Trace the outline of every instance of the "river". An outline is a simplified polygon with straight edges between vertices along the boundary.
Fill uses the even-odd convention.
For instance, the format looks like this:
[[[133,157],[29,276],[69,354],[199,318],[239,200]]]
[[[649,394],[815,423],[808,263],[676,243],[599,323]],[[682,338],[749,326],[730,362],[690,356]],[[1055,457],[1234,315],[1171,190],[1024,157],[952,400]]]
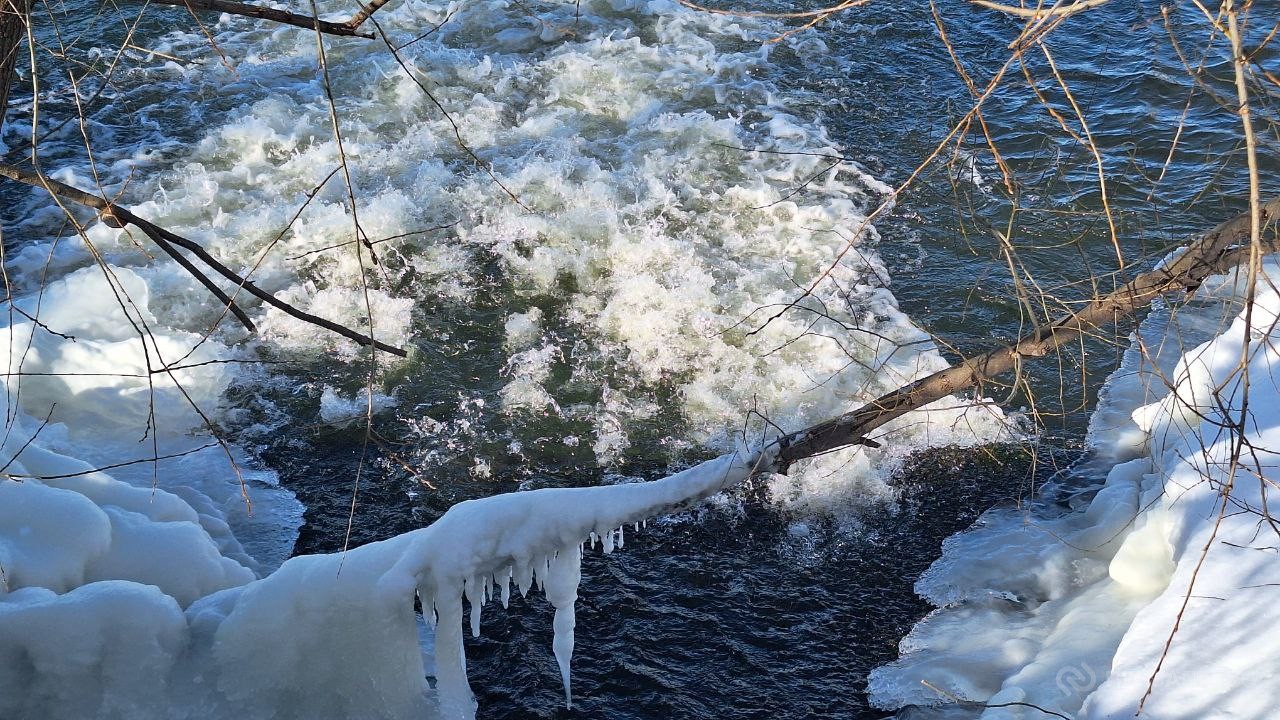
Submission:
[[[340,172],[270,252],[255,276],[264,287],[312,311],[367,330],[414,349],[406,362],[382,357],[374,371],[373,439],[364,432],[369,356],[278,314],[265,313],[257,341],[229,327],[214,337],[247,365],[226,386],[216,424],[305,507],[294,553],[331,552],[423,526],[457,501],[511,490],[652,478],[731,445],[749,407],[792,430],[1024,330],[1034,321],[1011,278],[1001,233],[1052,313],[1112,281],[1119,248],[1127,267],[1147,268],[1185,237],[1245,208],[1238,121],[1194,88],[1168,38],[1168,26],[1191,37],[1201,21],[1183,9],[1166,24],[1157,1],[1116,0],[1067,22],[1047,43],[1102,153],[1118,246],[1107,224],[1094,158],[1036,99],[1016,62],[983,114],[1013,177],[1008,189],[979,133],[948,149],[839,267],[824,313],[791,313],[756,335],[746,333],[823,271],[852,229],[941,142],[972,104],[926,3],[868,3],[776,44],[780,22],[690,13],[670,4],[621,1],[565,5],[400,3],[377,16],[397,44],[444,20],[441,30],[401,53],[459,125],[462,150],[449,122],[379,41],[329,40],[328,54],[362,223],[378,263],[341,246],[352,230]],[[485,616],[483,636],[467,643],[482,718],[885,717],[866,700],[866,673],[897,657],[897,643],[930,608],[912,589],[944,540],[994,505],[1027,507],[1036,487],[1079,455],[1096,392],[1128,346],[1127,329],[1031,368],[1018,389],[985,388],[1006,409],[954,408],[892,428],[884,452],[842,457],[630,533],[624,551],[585,560],[574,665],[574,710],[564,709],[549,641],[551,611],[535,596]],[[180,9],[151,7],[86,126],[105,186],[244,267],[250,267],[337,159],[310,33],[207,16],[212,45]],[[90,264],[83,250],[45,251],[64,227],[37,196],[5,186],[5,241],[19,286],[34,290],[45,262],[60,276]],[[937,4],[956,53],[981,85],[1003,66],[1021,21],[955,0]],[[43,60],[42,165],[87,188],[93,178],[76,123],[57,125],[76,108],[60,68]],[[199,332],[213,312],[172,272],[148,272],[142,252],[98,227],[111,263],[140,268],[161,326]],[[112,10],[67,4],[39,27],[46,43],[84,33],[71,54],[91,61],[121,41],[124,26]],[[16,156],[30,133],[31,97],[27,87],[2,138]],[[1029,51],[1025,66],[1058,111],[1065,107],[1044,55]],[[1067,480],[1078,491],[1102,478],[1078,472]],[[1186,104],[1180,150],[1165,164]]]

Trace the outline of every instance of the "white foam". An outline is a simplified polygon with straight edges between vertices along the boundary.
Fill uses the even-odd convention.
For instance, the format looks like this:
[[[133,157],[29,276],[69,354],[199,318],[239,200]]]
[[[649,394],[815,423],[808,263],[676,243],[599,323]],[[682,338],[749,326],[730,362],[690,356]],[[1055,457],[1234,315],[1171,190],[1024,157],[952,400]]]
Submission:
[[[476,269],[495,262],[522,306],[540,305],[508,318],[508,414],[558,412],[554,391],[541,380],[544,356],[557,352],[575,374],[603,364],[616,368],[609,385],[628,402],[601,401],[592,419],[597,457],[605,464],[619,460],[654,388],[671,388],[694,441],[720,449],[730,447],[749,407],[789,430],[822,420],[944,366],[936,346],[897,309],[871,227],[848,253],[849,236],[890,189],[850,160],[828,169],[826,158],[785,152],[841,153],[822,127],[792,111],[777,88],[756,76],[767,61],[773,28],[766,23],[692,12],[661,0],[649,3],[589,3],[548,6],[542,26],[505,3],[406,3],[378,16],[394,41],[408,40],[457,9],[440,31],[404,50],[404,62],[461,123],[463,138],[522,204],[518,205],[455,144],[452,125],[378,42],[332,40],[333,76],[358,195],[360,225],[371,240],[407,235],[375,246],[379,265],[349,244],[353,223],[341,175],[333,177],[260,264],[259,254],[339,161],[314,73],[314,42],[287,31],[254,29],[240,20],[222,19],[214,29],[224,53],[238,59],[235,79],[214,62],[184,72],[181,83],[261,86],[270,92],[213,128],[136,209],[248,268],[262,286],[303,309],[359,329],[372,306],[376,337],[399,346],[411,340],[416,296],[439,303],[470,302],[484,281]],[[802,466],[777,494],[784,505],[811,510],[892,491],[880,481],[887,456],[922,446],[990,440],[1008,433],[998,410],[949,401],[886,426],[886,451],[850,450]],[[265,339],[290,352],[334,351],[353,359],[353,344],[246,298]],[[839,253],[846,253],[805,307],[749,333],[828,269]],[[142,261],[122,235],[95,226],[94,242],[132,262]],[[550,306],[569,339],[547,337]],[[198,41],[175,32],[170,45]],[[547,30],[573,27],[573,37]]]
[[[333,425],[343,426],[362,420],[371,414],[376,415],[395,406],[396,402],[394,397],[375,391],[370,402],[368,388],[362,388],[351,396],[345,396],[338,389],[325,385],[321,392],[319,413],[322,420]]]

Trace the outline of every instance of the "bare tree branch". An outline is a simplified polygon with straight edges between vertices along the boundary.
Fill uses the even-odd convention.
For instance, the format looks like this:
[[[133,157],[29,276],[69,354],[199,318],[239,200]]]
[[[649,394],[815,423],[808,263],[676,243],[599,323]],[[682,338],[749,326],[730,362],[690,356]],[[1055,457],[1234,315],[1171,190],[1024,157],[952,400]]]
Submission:
[[[1068,3],[1060,1],[1050,5],[1043,5],[1036,7],[1021,7],[1001,4],[987,0],[969,0],[973,4],[1015,16],[1032,20],[1037,20],[1048,17],[1066,17],[1091,8],[1105,4],[1109,0],[1078,0]]]
[[[228,0],[151,0],[152,3],[187,8],[192,11],[203,10],[261,19],[311,30],[318,30],[324,34],[372,39],[372,34],[359,32],[358,27],[364,21],[353,23],[354,19],[341,23],[321,20],[315,17],[267,7]]]
[[[407,351],[382,342],[332,321],[304,312],[277,298],[225,266],[198,244],[139,217],[120,205],[31,171],[9,165],[0,164],[0,175],[25,184],[42,188],[53,194],[84,206],[98,210],[103,221],[115,227],[131,224],[139,228],[159,246],[172,256],[226,304],[243,324],[252,330],[253,324],[225,293],[185,258],[179,259],[172,245],[189,251],[213,270],[264,302],[296,318],[331,331],[356,342],[401,357],[407,357]]]
[[[374,0],[368,3],[360,3],[360,10],[345,21],[339,22],[322,20],[316,15],[305,15],[284,10],[230,0],[149,0],[156,4],[184,7],[193,12],[200,10],[261,19],[315,31],[328,35],[374,39],[374,33],[360,32],[360,27],[391,0]],[[23,0],[3,0],[3,2],[20,2]]]
[[[1076,312],[1025,334],[1018,342],[966,360],[882,396],[847,414],[780,438],[780,467],[783,471],[795,461],[854,444],[866,444],[867,434],[908,412],[961,391],[980,387],[994,377],[1019,368],[1023,360],[1042,357],[1094,330],[1115,323],[1150,304],[1156,297],[1173,292],[1193,292],[1208,278],[1249,260],[1254,245],[1249,239],[1255,227],[1267,228],[1260,245],[1267,252],[1280,251],[1275,222],[1280,216],[1280,197],[1259,208],[1260,220],[1255,226],[1250,212],[1236,217],[1210,231],[1172,262],[1140,275],[1111,293],[1096,297]]]

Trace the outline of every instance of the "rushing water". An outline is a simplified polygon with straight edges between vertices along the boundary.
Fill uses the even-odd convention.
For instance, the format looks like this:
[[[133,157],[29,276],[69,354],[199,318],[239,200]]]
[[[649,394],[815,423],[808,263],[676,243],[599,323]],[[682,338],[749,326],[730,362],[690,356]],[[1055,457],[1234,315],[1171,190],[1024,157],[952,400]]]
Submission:
[[[757,337],[733,325],[760,307],[787,301],[828,263],[848,232],[939,143],[970,103],[925,4],[869,4],[772,46],[781,24],[688,14],[671,6],[620,2],[546,7],[491,3],[480,9],[411,2],[379,16],[397,43],[449,17],[441,31],[405,50],[406,59],[460,123],[462,137],[532,212],[517,205],[458,147],[451,127],[378,42],[332,41],[329,54],[364,226],[371,240],[413,234],[374,246],[380,264],[362,269],[351,252],[322,250],[351,236],[341,177],[330,181],[255,277],[281,297],[354,326],[364,322],[363,272],[371,280],[376,334],[413,347],[411,359],[377,370],[373,442],[363,432],[367,357],[347,346],[316,354],[329,338],[274,313],[261,323],[265,336],[238,357],[281,362],[236,376],[219,421],[306,505],[296,552],[334,551],[344,545],[357,472],[361,482],[349,540],[355,545],[422,526],[458,500],[503,491],[654,476],[729,444],[746,408],[756,407],[790,430],[890,388],[941,363],[911,321],[936,334],[949,358],[1015,336],[1028,323],[992,231],[1010,228],[1027,270],[1056,296],[1079,297],[1092,287],[1069,284],[1116,268],[1090,155],[1034,100],[1017,66],[984,115],[1018,181],[1012,203],[979,135],[922,180],[835,276],[842,289],[823,296],[835,316],[796,343],[806,322],[790,316]],[[1005,437],[981,407],[896,428],[894,452],[847,457],[641,530],[620,554],[586,561],[575,657],[575,710],[561,706],[544,602],[531,599],[485,617],[484,635],[467,647],[483,717],[882,717],[864,697],[866,672],[896,657],[898,641],[928,608],[911,590],[945,538],[992,505],[1025,496],[1032,465],[1026,450],[932,450],[902,462],[903,450]],[[105,185],[247,268],[336,161],[310,34],[231,21],[213,26],[218,52],[198,33],[169,31],[178,10],[152,10],[132,43],[164,55],[132,51],[87,124]],[[1125,258],[1147,264],[1180,238],[1242,208],[1240,193],[1240,160],[1235,122],[1202,95],[1192,100],[1184,146],[1155,187],[1191,85],[1169,45],[1157,2],[1114,2],[1066,25],[1049,44],[1107,159],[1110,197]],[[1071,354],[1030,371],[1045,426],[1065,445],[1079,442],[1087,403],[1124,347],[1100,342],[1083,362]],[[88,265],[84,252],[30,245],[62,230],[37,196],[7,188],[6,240],[20,285],[35,287],[48,255],[57,274]],[[1018,23],[955,1],[939,4],[954,46],[980,83],[1001,68]],[[93,183],[75,124],[58,127],[75,105],[50,62],[40,109],[46,167],[85,187]],[[173,274],[151,273],[154,310],[168,326],[198,331],[210,315]],[[81,9],[58,16],[63,36],[87,33],[104,49],[120,42],[123,25]],[[146,265],[142,255],[100,227],[90,232],[116,263]],[[33,109],[28,97],[2,139],[19,154]],[[817,157],[786,152],[841,152],[851,158],[835,174]],[[1030,57],[1029,72],[1052,94],[1044,56]],[[826,336],[855,326],[843,348]]]

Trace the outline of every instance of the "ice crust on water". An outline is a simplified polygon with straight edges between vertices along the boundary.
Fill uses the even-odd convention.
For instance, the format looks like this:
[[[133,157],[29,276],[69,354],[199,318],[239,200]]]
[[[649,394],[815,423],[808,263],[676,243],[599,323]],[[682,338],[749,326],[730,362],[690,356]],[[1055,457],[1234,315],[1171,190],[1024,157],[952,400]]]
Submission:
[[[189,637],[183,610],[218,592],[244,585],[284,560],[299,516],[293,497],[272,486],[270,475],[246,468],[245,482],[253,484],[261,515],[245,518],[238,483],[218,448],[202,448],[186,433],[201,423],[182,393],[213,411],[229,377],[221,365],[211,364],[147,376],[149,367],[179,360],[199,338],[165,326],[154,316],[147,283],[125,267],[79,269],[48,285],[42,293],[14,300],[24,314],[39,317],[42,327],[15,312],[6,331],[4,393],[0,401],[7,423],[0,445],[0,561],[0,718],[171,717],[172,697],[156,690],[184,654]],[[122,466],[108,473],[93,471],[98,466],[149,457],[151,453],[187,455],[159,462],[153,477],[151,463]],[[211,341],[187,358],[192,364],[224,358],[225,348]],[[150,365],[128,319],[153,330],[147,341]]]
[[[922,577],[916,589],[941,608],[922,621],[901,644],[902,659],[871,674],[872,700],[884,707],[945,702],[946,698],[922,682],[959,698],[993,704],[1023,702],[1078,718],[1133,718],[1185,602],[1186,609],[1143,711],[1150,718],[1181,720],[1270,717],[1280,705],[1280,648],[1268,636],[1280,613],[1259,594],[1280,581],[1268,526],[1258,515],[1263,487],[1280,479],[1274,450],[1280,440],[1280,353],[1275,348],[1280,297],[1262,280],[1249,331],[1242,314],[1225,324],[1238,311],[1243,279],[1232,274],[1206,284],[1192,305],[1173,312],[1159,307],[1139,330],[1146,356],[1135,341],[1119,371],[1110,379],[1092,423],[1090,468],[1111,468],[1089,505],[1055,518],[993,510],[972,530],[948,540],[942,558]],[[1247,437],[1250,444],[1231,488],[1231,500],[1219,523],[1233,440],[1222,425],[1239,420],[1245,383],[1231,374],[1247,351],[1249,375]],[[986,709],[983,718],[1043,718],[1033,707]],[[1269,262],[1266,277],[1277,278],[1277,267]]]
[[[224,567],[227,582],[246,579],[239,573],[277,566],[289,549],[299,513],[293,497],[275,487],[272,475],[245,467],[244,482],[253,485],[262,511],[253,519],[245,515],[240,486],[220,448],[208,447],[187,433],[203,424],[191,403],[213,412],[231,375],[219,361],[228,354],[217,342],[206,342],[188,355],[199,336],[164,327],[152,312],[148,286],[138,274],[124,267],[84,268],[51,283],[41,293],[14,301],[26,314],[39,317],[43,328],[15,313],[6,333],[5,410],[9,422],[0,445],[8,459],[21,452],[3,471],[14,476],[38,476],[48,479],[30,483],[22,502],[43,503],[54,489],[76,494],[106,518],[114,551],[96,559],[98,576],[153,581],[170,571],[169,583],[193,583],[175,595],[189,601],[211,590],[202,580],[201,564]],[[111,474],[89,472],[94,468],[152,456],[181,455],[161,462],[154,477],[150,462],[115,468]],[[154,569],[125,560],[125,547],[147,547],[157,560]],[[148,369],[184,358],[186,368],[151,374]],[[152,329],[145,351],[129,320]],[[195,570],[187,580],[180,571],[189,551],[204,557],[189,556]],[[202,550],[203,538],[215,542],[211,556]],[[111,575],[120,562],[130,566],[126,574]],[[68,341],[54,332],[76,338]]]

